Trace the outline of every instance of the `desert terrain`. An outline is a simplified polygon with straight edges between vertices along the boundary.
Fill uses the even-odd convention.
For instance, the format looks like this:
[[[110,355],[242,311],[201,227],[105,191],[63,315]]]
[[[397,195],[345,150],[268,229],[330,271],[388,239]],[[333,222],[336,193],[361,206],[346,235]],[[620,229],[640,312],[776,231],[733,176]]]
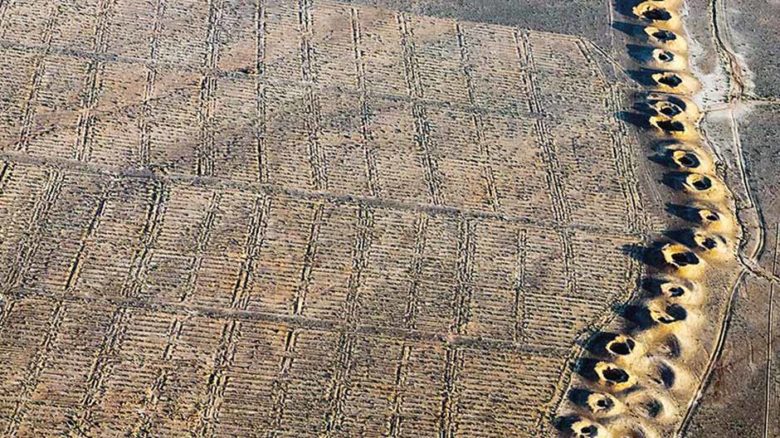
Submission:
[[[152,0],[16,0],[0,4],[0,279],[0,436],[188,436],[535,437],[569,435],[568,415],[584,415],[572,393],[595,386],[582,365],[595,356],[594,339],[623,331],[649,346],[653,343],[631,319],[631,309],[646,306],[647,281],[670,269],[653,261],[661,243],[681,242],[692,221],[671,207],[691,201],[667,165],[653,158],[661,139],[636,104],[647,99],[646,67],[632,50],[641,21],[624,2],[320,0]],[[601,421],[621,436],[775,436],[780,433],[776,274],[778,233],[777,106],[776,23],[760,19],[778,8],[775,4],[691,0],[680,8],[692,54],[686,73],[703,85],[691,98],[701,110],[702,155],[724,197],[723,213],[735,212],[735,226],[726,233],[735,250],[709,266],[697,284],[708,294],[677,334],[684,349],[670,360],[683,387],[652,383],[651,370],[639,373],[638,390],[609,390],[628,401],[628,413]],[[635,409],[642,394],[655,394],[672,408],[667,417]]]

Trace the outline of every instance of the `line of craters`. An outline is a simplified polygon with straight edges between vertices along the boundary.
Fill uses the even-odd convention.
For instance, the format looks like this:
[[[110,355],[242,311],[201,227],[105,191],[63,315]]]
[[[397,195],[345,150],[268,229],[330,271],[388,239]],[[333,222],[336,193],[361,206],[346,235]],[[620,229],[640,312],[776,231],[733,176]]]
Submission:
[[[643,66],[634,78],[646,88],[637,98],[631,122],[648,131],[654,138],[654,154],[649,158],[665,168],[663,183],[676,192],[680,203],[670,204],[669,211],[687,222],[687,228],[666,231],[664,238],[652,244],[642,255],[647,267],[640,294],[620,311],[620,329],[613,332],[600,332],[590,338],[586,345],[586,355],[575,364],[577,380],[568,393],[562,416],[556,418],[555,425],[562,435],[576,437],[650,438],[660,436],[680,420],[684,407],[677,401],[693,399],[697,386],[696,378],[685,365],[687,355],[693,354],[703,324],[702,307],[707,303],[708,294],[703,280],[711,273],[727,265],[735,256],[739,233],[730,192],[716,173],[713,158],[703,145],[698,126],[701,116],[698,108],[691,98],[701,87],[689,71],[687,43],[682,35],[681,0],[648,0],[621,6],[635,23],[626,23],[623,30],[639,43],[628,45],[629,55]]]

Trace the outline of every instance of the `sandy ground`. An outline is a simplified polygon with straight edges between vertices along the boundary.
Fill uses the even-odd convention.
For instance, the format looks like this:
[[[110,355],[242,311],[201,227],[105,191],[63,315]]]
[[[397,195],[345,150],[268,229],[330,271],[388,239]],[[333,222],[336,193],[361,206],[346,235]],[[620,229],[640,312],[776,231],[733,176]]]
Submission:
[[[776,140],[780,118],[778,110],[778,25],[775,18],[780,11],[780,6],[775,2],[752,1],[714,2],[694,1],[689,4],[689,29],[704,53],[718,53],[718,56],[699,56],[696,65],[706,76],[711,90],[704,103],[710,111],[703,124],[710,140],[721,154],[730,183],[737,196],[741,219],[747,232],[743,255],[751,270],[734,294],[732,311],[725,323],[727,331],[720,356],[696,410],[689,420],[687,436],[745,436],[770,437],[780,435],[780,373],[778,369],[779,344],[776,339],[780,328],[777,317],[780,304],[777,293],[777,252],[780,211],[777,195],[780,184],[776,163],[780,154]]]
[[[221,430],[245,431],[255,413],[242,407],[241,396],[258,403],[273,399],[264,427],[291,433],[371,433],[401,436],[416,431],[464,436],[491,435],[486,423],[531,436],[545,429],[570,377],[569,367],[588,331],[606,326],[615,318],[609,308],[627,300],[640,269],[620,249],[641,244],[677,222],[663,211],[670,194],[661,186],[662,170],[642,158],[647,146],[630,131],[618,149],[619,164],[606,166],[586,149],[607,151],[608,138],[571,135],[572,128],[587,130],[591,118],[567,118],[581,108],[569,105],[571,93],[582,93],[593,118],[610,121],[622,96],[604,106],[599,97],[610,82],[629,95],[633,88],[622,68],[633,68],[625,49],[630,39],[610,26],[624,19],[607,2],[579,0],[573,2],[482,0],[354,0],[356,6],[378,6],[417,15],[510,26],[581,36],[582,40],[531,33],[541,71],[528,75],[542,89],[539,101],[551,115],[553,152],[559,153],[563,168],[547,168],[548,178],[561,178],[560,197],[544,207],[525,193],[510,193],[509,187],[544,181],[544,168],[515,182],[511,163],[496,171],[496,188],[479,191],[484,153],[476,149],[466,160],[453,159],[470,140],[456,128],[475,122],[507,148],[532,136],[535,127],[501,125],[504,115],[529,102],[515,102],[489,83],[510,84],[501,56],[515,56],[515,48],[474,61],[472,99],[453,85],[467,53],[457,41],[495,43],[495,34],[508,28],[470,25],[459,31],[446,22],[414,17],[422,63],[419,83],[403,83],[403,68],[367,58],[387,75],[372,77],[373,69],[364,70],[356,88],[340,62],[354,62],[350,43],[329,46],[336,61],[321,66],[338,84],[306,92],[324,95],[322,143],[311,141],[316,111],[301,107],[288,78],[307,66],[284,72],[284,56],[299,56],[297,44],[288,46],[267,64],[280,85],[268,88],[278,112],[276,135],[291,148],[244,164],[256,145],[241,143],[254,126],[257,66],[243,63],[255,44],[239,44],[241,31],[227,37],[221,60],[209,66],[225,73],[199,90],[201,56],[207,45],[162,46],[157,54],[167,63],[156,78],[160,107],[127,105],[118,125],[138,127],[141,132],[117,137],[97,95],[77,94],[105,74],[108,109],[130,96],[148,99],[147,46],[120,37],[125,68],[98,69],[104,52],[91,59],[78,51],[98,42],[73,29],[46,34],[47,18],[0,5],[0,23],[27,30],[3,35],[7,57],[30,71],[8,68],[5,95],[17,95],[19,82],[44,70],[24,50],[40,50],[53,39],[67,41],[41,87],[52,87],[35,117],[4,101],[3,124],[13,145],[23,120],[34,119],[42,133],[4,155],[6,193],[40,192],[42,202],[18,199],[4,206],[9,231],[28,222],[15,205],[33,205],[28,235],[44,237],[41,251],[23,234],[4,237],[10,267],[17,247],[30,273],[9,271],[7,277],[24,286],[3,288],[18,313],[4,312],[0,322],[13,339],[16,323],[27,338],[5,347],[20,352],[18,369],[8,365],[1,426],[10,431],[33,432],[191,429],[205,435]],[[726,275],[709,311],[726,317],[705,331],[701,358],[690,366],[710,369],[711,377],[685,423],[685,437],[776,436],[780,433],[779,378],[780,284],[759,277],[775,269],[780,218],[777,133],[780,120],[776,2],[690,0],[688,28],[696,42],[696,66],[706,87],[701,103],[709,113],[703,125],[721,159],[749,238],[743,252],[750,271],[732,297]],[[156,261],[134,288],[153,299],[142,306],[103,297],[82,276],[81,254],[119,266],[110,254],[118,248],[131,260]],[[262,273],[255,287],[220,275],[228,264],[249,279],[267,226],[251,220],[265,210],[273,212],[267,245],[289,250],[289,261]],[[343,12],[328,12],[336,31],[365,18],[366,45],[398,27],[393,20],[367,9],[359,20]],[[622,176],[628,169],[642,202],[639,222],[615,201],[627,202],[603,172]],[[391,147],[378,148],[380,185],[368,152],[359,147],[371,138],[365,126],[372,112],[388,115],[375,128]],[[411,154],[410,139],[443,147],[422,169],[387,164]],[[172,196],[172,220],[159,231],[145,230],[144,207]],[[387,284],[435,284],[453,281],[407,303],[386,297]],[[88,218],[106,216],[97,231],[139,240],[150,254],[133,256],[132,244],[102,245]],[[479,290],[511,290],[520,271],[540,293],[530,294],[525,315],[513,296]],[[455,322],[448,321],[449,307],[410,318],[419,301],[446,301],[455,290]],[[306,284],[257,304],[250,298],[293,278]],[[205,29],[193,28],[191,11],[171,9],[183,31],[166,36],[174,40]],[[173,296],[185,264],[204,266],[204,275],[187,277],[185,297]],[[93,338],[77,360],[69,361],[63,350],[85,333]],[[123,392],[123,377],[110,374],[114,367],[127,375],[138,372],[144,390]],[[166,362],[184,364],[184,376],[165,391]],[[140,352],[124,356],[112,344],[123,332]],[[60,339],[28,324],[34,318],[63,330]],[[592,260],[595,253],[621,261],[615,273]],[[241,105],[242,120],[220,117],[220,106]],[[54,218],[56,233],[34,225],[38,214]],[[118,176],[135,182],[120,197],[111,181]],[[238,5],[225,29],[246,27]],[[67,365],[79,370],[69,384],[56,381]],[[300,133],[285,129],[286,119],[303,115]],[[248,292],[246,298],[212,296],[225,288]],[[584,90],[576,80],[599,76],[597,88]],[[398,259],[412,270],[382,276]],[[84,395],[47,403],[66,388],[80,394]],[[46,198],[60,196],[61,189],[75,211]],[[75,107],[65,121],[55,118],[62,105]],[[100,278],[87,262],[83,276],[99,284]],[[380,100],[367,99],[371,86],[384,87]],[[226,239],[209,246],[210,226]],[[352,39],[351,31],[312,44]],[[313,290],[304,312],[300,290]],[[400,126],[419,133],[402,141]],[[154,142],[169,135],[180,140],[161,146]],[[558,231],[549,239],[544,231],[554,221]],[[538,261],[539,272],[516,267]],[[124,215],[132,226],[111,228]],[[158,231],[171,247],[151,241]],[[99,303],[65,300],[66,293]],[[324,249],[315,251],[321,223]],[[382,284],[357,294],[363,282]],[[34,425],[29,415],[43,415],[48,420]],[[176,241],[185,242],[185,255],[177,254]],[[213,129],[189,130],[203,121]],[[722,344],[716,342],[721,327],[727,328]],[[534,162],[535,157],[519,157],[519,165]],[[575,80],[559,85],[561,72]],[[283,25],[298,25],[292,12]],[[213,92],[215,107],[202,103]],[[92,315],[94,327],[78,323]],[[73,132],[53,128],[73,124]],[[202,25],[210,12],[199,10]],[[146,268],[128,267],[134,276]],[[326,172],[320,158],[333,163]],[[145,390],[152,396],[132,399]]]
[[[692,0],[688,2],[687,26],[694,40],[695,65],[706,90],[700,97],[702,106],[711,112],[702,123],[724,167],[729,184],[734,190],[747,238],[743,252],[746,258],[756,260],[755,274],[748,274],[732,298],[732,311],[723,322],[727,330],[721,354],[713,367],[711,379],[689,418],[685,435],[690,436],[775,436],[780,434],[780,374],[779,367],[780,344],[777,340],[780,299],[775,291],[778,285],[760,277],[775,271],[778,237],[780,177],[775,164],[780,161],[780,147],[777,142],[780,123],[780,35],[776,18],[780,12],[779,2],[753,0],[713,1]],[[603,30],[609,23],[589,15],[596,5],[566,4],[578,14],[567,14],[548,4],[546,10],[530,3],[508,7],[505,2],[482,2],[478,5],[464,4],[457,6],[422,1],[403,3],[403,8],[429,13],[467,17],[556,30],[566,26],[566,32],[583,34],[605,48],[624,65],[631,62],[624,54],[621,36],[604,34]],[[664,195],[652,185],[658,179],[657,169],[640,164],[641,173],[647,176],[642,193],[648,204],[663,202]],[[659,213],[658,224],[670,220]],[[567,18],[579,15],[586,19],[571,21]],[[620,21],[620,15],[613,13],[613,21]],[[734,99],[731,111],[727,102]],[[383,1],[387,6],[399,3]]]
[[[501,0],[351,0],[350,3],[373,5],[425,15],[452,18],[471,21],[509,25],[538,30],[562,33],[585,37],[604,48],[609,47],[613,35],[609,27],[610,11],[609,2],[601,1],[578,0],[561,2],[553,2],[545,0],[523,0],[519,1]]]
[[[83,0],[78,2],[2,3],[3,53],[0,177],[0,276],[3,280],[0,349],[0,429],[5,436],[168,436],[186,433],[196,436],[452,436],[539,435],[551,433],[551,416],[564,394],[581,342],[615,316],[613,312],[634,290],[642,267],[630,249],[644,244],[652,219],[640,203],[638,191],[648,177],[635,171],[640,149],[632,129],[617,116],[632,88],[602,49],[580,37],[323,1],[280,0],[142,4]]]

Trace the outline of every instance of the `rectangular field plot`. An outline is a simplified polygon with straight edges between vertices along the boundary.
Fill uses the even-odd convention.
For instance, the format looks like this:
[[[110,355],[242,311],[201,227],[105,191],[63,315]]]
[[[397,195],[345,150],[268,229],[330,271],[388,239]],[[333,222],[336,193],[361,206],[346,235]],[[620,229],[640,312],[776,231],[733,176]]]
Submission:
[[[285,188],[495,212],[511,216],[631,229],[633,212],[623,207],[632,196],[630,168],[625,165],[626,139],[618,140],[620,128],[611,99],[615,89],[600,71],[606,61],[580,38],[414,16],[326,1],[258,1],[165,6],[151,1],[146,9],[124,2],[90,4],[82,19],[66,25],[61,21],[74,11],[14,6],[7,11],[6,57],[14,68],[4,81],[10,97],[2,114],[0,136],[16,150],[41,158],[71,159],[118,168],[140,168],[186,175],[211,176],[244,183],[271,183]],[[20,17],[41,28],[25,36]],[[135,17],[145,30],[134,31],[128,17]]]
[[[455,385],[458,395],[454,404],[456,413],[451,420],[459,436],[489,437],[499,431],[511,436],[533,436],[537,434],[534,425],[544,414],[544,403],[552,398],[555,387],[551,382],[555,381],[563,370],[565,360],[561,358],[552,358],[527,354],[505,353],[487,358],[480,350],[464,350],[462,354],[462,369],[457,370]],[[526,407],[518,410],[519,406]]]
[[[562,397],[556,385],[566,377],[575,338],[603,322],[611,305],[626,298],[635,286],[639,268],[623,248],[642,241],[631,161],[636,147],[614,114],[621,90],[600,72],[605,59],[582,39],[497,26],[423,17],[332,1],[263,0],[198,2],[77,0],[66,3],[15,1],[0,6],[0,165],[0,436],[238,436],[293,437],[540,436],[539,421]]]
[[[130,301],[226,311],[243,310],[265,314],[432,333],[453,331],[458,334],[521,343],[534,339],[541,346],[548,344],[547,325],[535,317],[562,317],[580,312],[573,307],[550,314],[543,303],[567,307],[559,299],[588,303],[577,324],[566,324],[566,330],[578,330],[602,312],[604,307],[631,287],[637,268],[620,247],[637,242],[633,235],[596,236],[586,231],[553,231],[520,222],[325,200],[303,199],[283,195],[132,178],[116,178],[8,163],[0,209],[8,219],[3,242],[5,289],[13,293],[34,293],[52,297]],[[589,257],[596,251],[605,258]]]
[[[478,394],[540,406],[550,400],[575,336],[604,317],[610,303],[622,298],[635,281],[636,269],[620,247],[637,239],[623,234],[602,239],[584,231],[547,229],[520,221],[343,200],[227,188],[217,184],[106,175],[5,162],[0,200],[5,285],[0,334],[7,357],[0,404],[4,430],[22,435],[61,434],[78,427],[103,435],[142,433],[169,435],[179,431],[241,435],[255,430],[295,436],[320,434],[414,436],[457,430],[477,431],[480,418],[488,415],[503,428],[523,433],[534,429],[539,411],[490,410]],[[589,256],[594,251],[613,261],[608,266]]]

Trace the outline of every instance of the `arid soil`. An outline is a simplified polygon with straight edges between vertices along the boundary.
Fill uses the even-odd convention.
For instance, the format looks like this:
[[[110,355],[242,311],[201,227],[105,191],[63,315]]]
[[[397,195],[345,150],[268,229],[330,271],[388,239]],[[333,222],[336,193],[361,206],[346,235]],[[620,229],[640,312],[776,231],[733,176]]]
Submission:
[[[649,226],[638,195],[637,140],[618,115],[630,83],[591,42],[578,37],[318,1],[216,2],[208,3],[96,1],[73,3],[3,3],[1,156],[0,241],[3,310],[0,319],[0,428],[4,436],[321,436],[534,436],[550,433],[553,408],[562,399],[581,340],[606,321],[634,290],[642,266],[625,248],[642,245]]]
[[[581,0],[560,1],[534,0],[406,0],[345,0],[349,3],[377,6],[416,14],[495,24],[508,25],[542,31],[556,32],[584,37],[605,49],[611,46],[612,31],[609,26],[611,6],[608,2]]]
[[[669,211],[667,204],[685,201],[664,179],[669,170],[650,159],[658,142],[636,118],[635,102],[644,92],[626,23],[633,23],[624,3],[479,0],[257,0],[186,1],[35,0],[0,2],[0,306],[0,436],[260,436],[556,437],[555,420],[577,382],[576,365],[597,333],[621,328],[624,305],[640,295],[648,246],[688,223]],[[704,282],[711,295],[698,316],[701,324],[682,367],[692,374],[690,388],[698,397],[671,395],[677,413],[661,430],[693,437],[772,436],[779,434],[779,284],[773,276],[780,219],[777,131],[777,79],[770,5],[736,0],[713,21],[712,1],[691,0],[685,18],[704,92],[705,130],[735,203],[746,240],[739,287],[734,288],[737,267],[730,264]],[[735,87],[724,40],[744,70],[744,88]]]
[[[721,78],[709,100],[709,114],[705,121],[710,138],[722,152],[731,185],[737,194],[740,216],[747,234],[743,254],[749,272],[733,297],[733,309],[725,323],[726,330],[721,354],[686,430],[688,436],[745,436],[770,437],[780,435],[780,343],[777,339],[780,328],[780,297],[778,293],[778,225],[780,221],[780,175],[776,166],[780,153],[776,139],[780,125],[778,49],[778,24],[775,18],[780,11],[780,6],[775,2],[741,1],[694,1],[689,7],[693,21],[700,24],[692,34],[701,44],[704,53],[719,53],[717,57],[701,57],[697,62],[700,69],[713,77]]]

